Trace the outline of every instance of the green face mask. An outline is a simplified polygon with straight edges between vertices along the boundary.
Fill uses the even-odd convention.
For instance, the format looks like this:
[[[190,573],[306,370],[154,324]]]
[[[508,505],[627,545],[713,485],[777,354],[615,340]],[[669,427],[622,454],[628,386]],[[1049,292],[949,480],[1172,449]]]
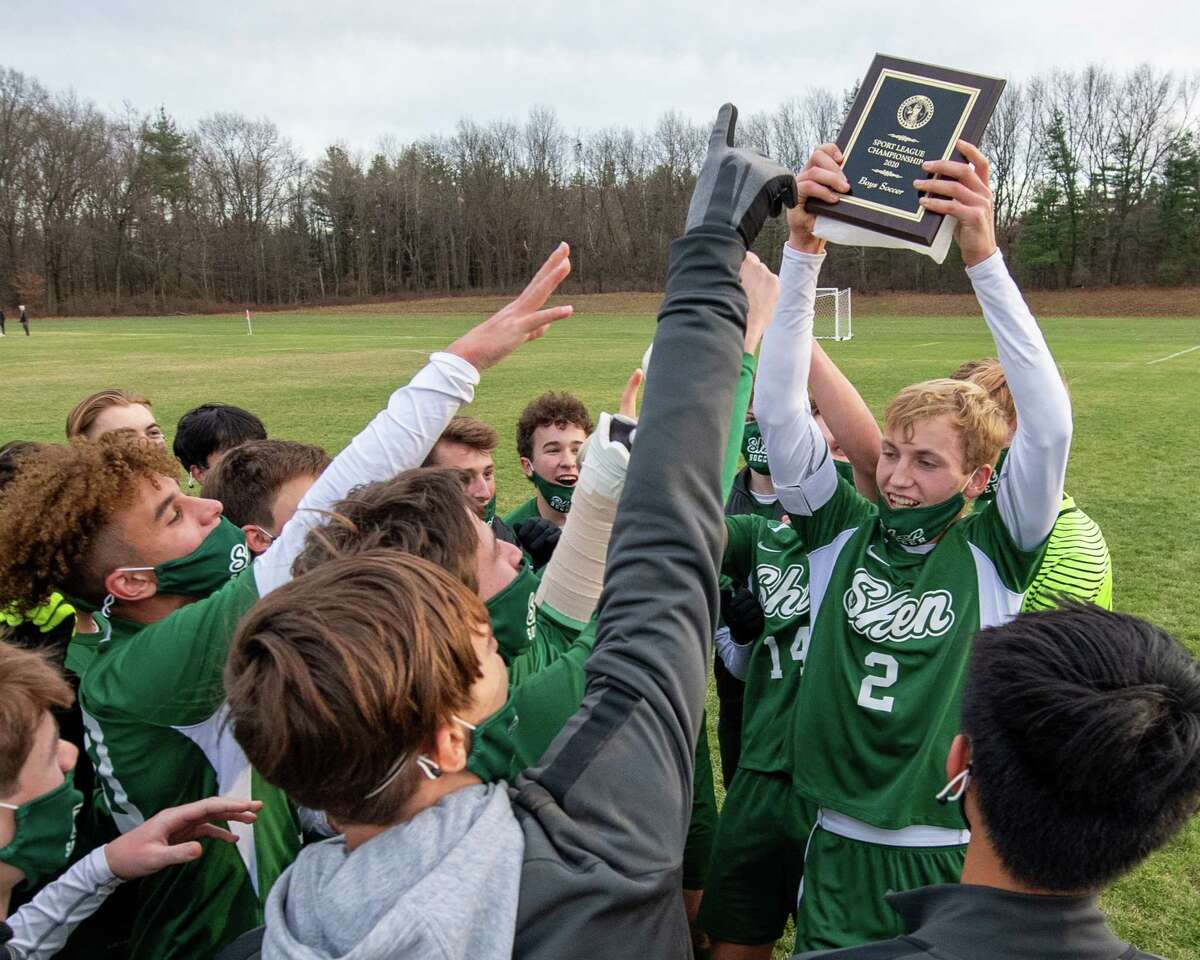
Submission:
[[[8,845],[0,849],[0,861],[18,869],[25,875],[24,886],[29,889],[39,886],[59,873],[66,865],[74,848],[76,837],[75,818],[82,806],[84,795],[73,787],[73,771],[68,771],[61,786],[20,806],[0,802],[0,807],[13,810],[16,827],[15,835]]]
[[[519,773],[537,759],[521,757],[513,736],[520,722],[511,695],[504,707],[473,729],[471,745],[468,756],[467,769],[487,783],[505,780],[512,782]]]
[[[757,421],[746,421],[744,428],[742,443],[742,454],[748,466],[753,472],[763,475],[770,475],[766,446],[761,434]]]
[[[534,472],[530,478],[537,490],[553,510],[565,514],[570,511],[574,489],[574,486],[565,486],[546,480]]]
[[[124,571],[153,571],[156,577],[158,593],[204,598],[221,588],[234,576],[249,566],[251,559],[243,531],[222,516],[217,525],[194,551],[183,557],[167,561],[154,567],[120,567]]]
[[[494,493],[492,497],[485,508],[483,519],[485,523],[491,524],[496,514],[496,496]]]
[[[932,505],[904,508],[891,508],[881,490],[878,505],[879,517],[885,536],[894,543],[903,547],[920,546],[934,541],[947,529],[963,509],[966,502],[961,490],[946,500]]]
[[[501,655],[507,663],[529,646],[534,638],[536,627],[536,593],[540,582],[529,563],[525,562],[513,581],[485,603]]]
[[[1000,453],[993,472],[984,490],[978,498],[981,503],[991,502],[995,499],[1001,474],[1001,470],[1008,452],[1008,448],[1003,448]]]

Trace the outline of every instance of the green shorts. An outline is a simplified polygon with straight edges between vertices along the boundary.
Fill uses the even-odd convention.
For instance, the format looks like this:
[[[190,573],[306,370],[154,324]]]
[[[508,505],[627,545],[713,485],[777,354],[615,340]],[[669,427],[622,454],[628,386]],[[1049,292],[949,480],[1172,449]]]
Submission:
[[[901,919],[887,904],[883,896],[890,891],[901,891],[934,884],[959,883],[966,845],[927,847],[888,846],[840,836],[818,825],[813,831],[805,859],[802,884],[797,909],[795,953],[838,949],[899,936],[907,932]]]
[[[804,862],[804,849],[816,818],[816,807],[794,793],[790,775],[739,768],[726,796],[716,834],[706,887],[699,914],[699,926],[714,940],[744,945],[772,944],[783,934],[789,914],[793,913]]]
[[[700,890],[704,888],[707,869],[711,857],[713,841],[717,826],[718,816],[706,717],[702,725],[695,755],[693,804],[683,858],[683,890]]]

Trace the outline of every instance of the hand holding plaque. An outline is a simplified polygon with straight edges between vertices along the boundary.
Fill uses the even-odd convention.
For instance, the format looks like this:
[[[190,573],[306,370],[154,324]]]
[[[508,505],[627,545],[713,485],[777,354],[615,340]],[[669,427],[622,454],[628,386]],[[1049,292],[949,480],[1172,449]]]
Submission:
[[[806,204],[808,211],[821,217],[814,231],[837,242],[910,248],[942,260],[950,238],[946,211],[920,203],[921,193],[913,181],[946,175],[923,167],[926,162],[966,161],[958,146],[960,139],[978,143],[1004,87],[1004,81],[895,58],[876,55],[837,140],[849,189],[835,203],[812,194]]]

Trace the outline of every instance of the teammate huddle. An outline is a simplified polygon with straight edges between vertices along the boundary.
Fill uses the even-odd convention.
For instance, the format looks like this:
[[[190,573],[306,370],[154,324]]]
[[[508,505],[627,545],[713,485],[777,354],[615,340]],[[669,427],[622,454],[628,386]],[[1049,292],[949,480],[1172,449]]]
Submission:
[[[495,517],[494,429],[459,414],[486,370],[572,312],[543,304],[571,270],[564,243],[514,302],[437,354],[332,461],[317,447],[269,439],[245,411],[199,407],[174,449],[203,496],[185,496],[146,398],[116,393],[86,401],[68,423],[72,443],[10,450],[0,480],[0,596],[33,645],[48,647],[41,625],[74,607],[64,657],[97,786],[75,838],[74,750],[59,741],[51,711],[71,716],[72,692],[45,656],[0,645],[0,907],[20,881],[48,882],[0,928],[0,957],[48,957],[60,949],[141,957],[601,957],[634,951],[649,957],[766,957],[794,915],[797,951],[840,950],[843,957],[1139,956],[1107,931],[1096,894],[1177,831],[1200,802],[1200,667],[1152,625],[1063,597],[1111,603],[1111,568],[1098,530],[1062,493],[1072,428],[1069,400],[1052,358],[994,243],[986,159],[963,142],[970,163],[927,163],[925,207],[958,218],[957,240],[999,357],[902,390],[887,408],[882,431],[852,386],[812,341],[813,304],[823,249],[802,201],[847,191],[835,146],[821,146],[798,176],[733,145],[734,110],[719,114],[682,237],[674,244],[639,418],[632,377],[618,413],[593,420],[569,394],[543,394],[520,417],[517,448],[536,495],[502,519]],[[715,645],[726,803],[717,817],[703,709]],[[789,235],[778,279],[748,250],[763,223],[788,206]],[[122,880],[137,877],[137,896],[101,904]]]

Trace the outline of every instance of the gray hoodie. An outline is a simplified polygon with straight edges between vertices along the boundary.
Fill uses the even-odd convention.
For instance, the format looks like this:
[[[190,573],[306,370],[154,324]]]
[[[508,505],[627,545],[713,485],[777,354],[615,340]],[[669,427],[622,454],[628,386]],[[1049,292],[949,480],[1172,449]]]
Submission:
[[[341,836],[306,848],[275,885],[268,898],[263,958],[295,960],[417,958],[491,960],[511,957],[524,845],[523,835],[513,816],[505,783],[467,787],[452,793],[408,822],[388,829],[349,853]]]

